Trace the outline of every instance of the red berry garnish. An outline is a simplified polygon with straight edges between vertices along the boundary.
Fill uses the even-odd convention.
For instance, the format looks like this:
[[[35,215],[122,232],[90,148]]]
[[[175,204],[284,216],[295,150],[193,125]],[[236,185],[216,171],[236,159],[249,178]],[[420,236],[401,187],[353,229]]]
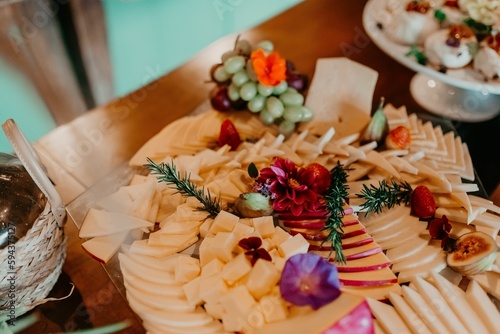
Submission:
[[[411,134],[409,129],[405,126],[401,125],[390,131],[386,137],[385,143],[388,149],[394,149],[403,150],[409,148],[411,141]]]
[[[413,214],[420,218],[429,218],[435,215],[436,207],[436,203],[432,193],[426,186],[421,185],[416,187],[413,191],[411,195],[411,209]]]
[[[227,144],[231,147],[231,150],[236,150],[241,143],[242,142],[239,133],[234,125],[231,120],[227,119],[221,125],[218,141],[218,145],[221,147]]]
[[[311,163],[304,168],[311,171],[312,171],[315,177],[315,180],[313,184],[313,190],[320,194],[324,192],[329,188],[331,181],[331,175],[329,170],[320,164],[316,163]]]

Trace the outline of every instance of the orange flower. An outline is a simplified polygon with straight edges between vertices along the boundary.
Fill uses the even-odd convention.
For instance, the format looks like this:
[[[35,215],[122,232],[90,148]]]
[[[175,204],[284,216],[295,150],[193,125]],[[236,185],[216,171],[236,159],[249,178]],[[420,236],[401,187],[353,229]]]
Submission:
[[[277,52],[271,52],[267,57],[262,49],[257,49],[251,53],[251,58],[255,73],[257,74],[258,80],[262,85],[267,86],[276,86],[282,81],[286,79],[286,63],[285,59],[281,58]]]

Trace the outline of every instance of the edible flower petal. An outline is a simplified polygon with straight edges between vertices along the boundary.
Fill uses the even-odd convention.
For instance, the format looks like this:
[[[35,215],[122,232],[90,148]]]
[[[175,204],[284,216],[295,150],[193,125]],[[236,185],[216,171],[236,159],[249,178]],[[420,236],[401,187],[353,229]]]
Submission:
[[[300,306],[310,305],[315,310],[335,300],[341,294],[337,268],[322,257],[313,253],[306,253],[302,254],[296,254],[288,259],[283,269],[280,282],[280,291],[283,299],[295,305]]]
[[[273,261],[268,251],[263,248],[260,248],[262,244],[262,240],[258,237],[251,237],[245,238],[240,240],[238,244],[240,247],[246,250],[245,255],[249,256],[250,258],[251,265],[254,266],[258,259],[264,259],[262,260]]]
[[[452,226],[448,221],[447,217],[444,215],[440,218],[433,219],[430,223],[429,228],[429,233],[432,239],[441,240],[441,246],[443,249],[445,245],[449,236],[449,234],[452,228]]]
[[[267,57],[263,49],[257,49],[251,53],[251,59],[254,70],[260,83],[265,86],[276,86],[281,82],[286,79],[286,63],[285,59],[281,58],[277,52],[271,52]]]

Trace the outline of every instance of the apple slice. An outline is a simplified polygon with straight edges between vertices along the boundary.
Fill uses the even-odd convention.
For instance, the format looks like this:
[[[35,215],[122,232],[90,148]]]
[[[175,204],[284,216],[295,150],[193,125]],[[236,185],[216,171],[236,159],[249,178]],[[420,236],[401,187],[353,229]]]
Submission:
[[[491,333],[498,331],[498,325],[500,322],[500,313],[495,305],[491,300],[485,291],[480,287],[479,283],[472,279],[467,287],[466,294],[467,300],[473,309],[477,310],[477,314],[489,331]]]
[[[458,318],[462,320],[465,326],[470,333],[489,333],[486,327],[482,322],[476,312],[468,302],[464,291],[459,288],[448,281],[443,277],[434,271],[432,274],[433,283],[438,289],[445,300],[455,313]]]
[[[390,292],[389,295],[389,299],[392,304],[395,308],[412,333],[430,334],[431,333],[425,324],[418,315],[401,295],[401,294]]]
[[[358,259],[346,261],[346,263],[337,263],[335,264],[339,272],[358,272],[365,271],[376,270],[388,267],[392,264],[391,263],[384,253],[381,252],[376,254],[365,257]]]
[[[322,218],[321,219],[299,220],[280,220],[280,224],[287,228],[292,228],[317,229],[315,230],[321,229],[325,227],[325,220],[326,219]]]
[[[90,208],[80,228],[79,237],[84,239],[108,235],[124,231],[129,231],[134,229],[146,227],[149,228],[153,226],[153,224],[145,220],[130,216],[125,214],[100,210],[92,208]]]
[[[386,285],[390,284],[397,283],[397,278],[392,271],[388,268],[383,268],[378,270],[373,270],[361,272],[339,272],[338,274],[339,280],[341,285],[348,286],[377,286]]]
[[[361,246],[344,250],[343,249],[343,254],[346,259],[346,261],[358,259],[368,256],[376,254],[382,252],[381,248],[376,242],[371,242],[371,243]],[[325,251],[311,251],[325,258],[329,259],[330,263],[335,261],[335,252]]]
[[[410,330],[400,316],[393,306],[387,304],[371,298],[367,298],[367,301],[370,307],[372,313],[385,332],[390,333],[410,333]]]
[[[361,297],[350,295],[343,292],[337,299],[313,312],[309,312],[289,317],[286,320],[268,323],[260,328],[252,328],[252,333],[257,334],[271,334],[282,333],[293,334],[316,333],[366,333],[373,332],[373,322],[369,307],[366,301]]]
[[[353,248],[365,245],[373,242],[373,238],[366,233],[346,239],[342,239],[342,249],[348,249]],[[328,251],[332,249],[332,245],[331,242],[317,241],[313,240],[309,240],[310,246],[310,250]]]
[[[108,262],[124,242],[129,234],[129,231],[123,231],[118,233],[110,235],[92,238],[82,243],[82,248],[92,257],[98,261],[104,264]]]
[[[370,286],[366,287],[362,286],[341,286],[341,291],[358,296],[365,298],[371,298],[376,300],[385,301],[388,299],[389,293],[394,293],[400,295],[401,293],[401,286],[395,282],[394,284],[390,284],[381,286]]]

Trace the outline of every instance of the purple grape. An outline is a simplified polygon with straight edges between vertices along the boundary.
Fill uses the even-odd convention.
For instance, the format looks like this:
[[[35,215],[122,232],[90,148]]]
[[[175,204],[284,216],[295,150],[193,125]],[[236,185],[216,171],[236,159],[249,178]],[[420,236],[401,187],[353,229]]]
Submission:
[[[303,92],[306,88],[308,83],[307,76],[297,72],[292,72],[288,74],[287,73],[287,78],[286,80],[288,84],[288,86],[294,88],[299,92]]]
[[[219,111],[224,112],[231,110],[231,101],[228,96],[227,91],[227,87],[223,86],[217,86],[212,92],[210,100],[211,104],[213,108]]]
[[[248,102],[240,98],[241,99],[239,99],[235,101],[231,101],[231,106],[236,110],[245,110],[247,108],[247,104]]]

